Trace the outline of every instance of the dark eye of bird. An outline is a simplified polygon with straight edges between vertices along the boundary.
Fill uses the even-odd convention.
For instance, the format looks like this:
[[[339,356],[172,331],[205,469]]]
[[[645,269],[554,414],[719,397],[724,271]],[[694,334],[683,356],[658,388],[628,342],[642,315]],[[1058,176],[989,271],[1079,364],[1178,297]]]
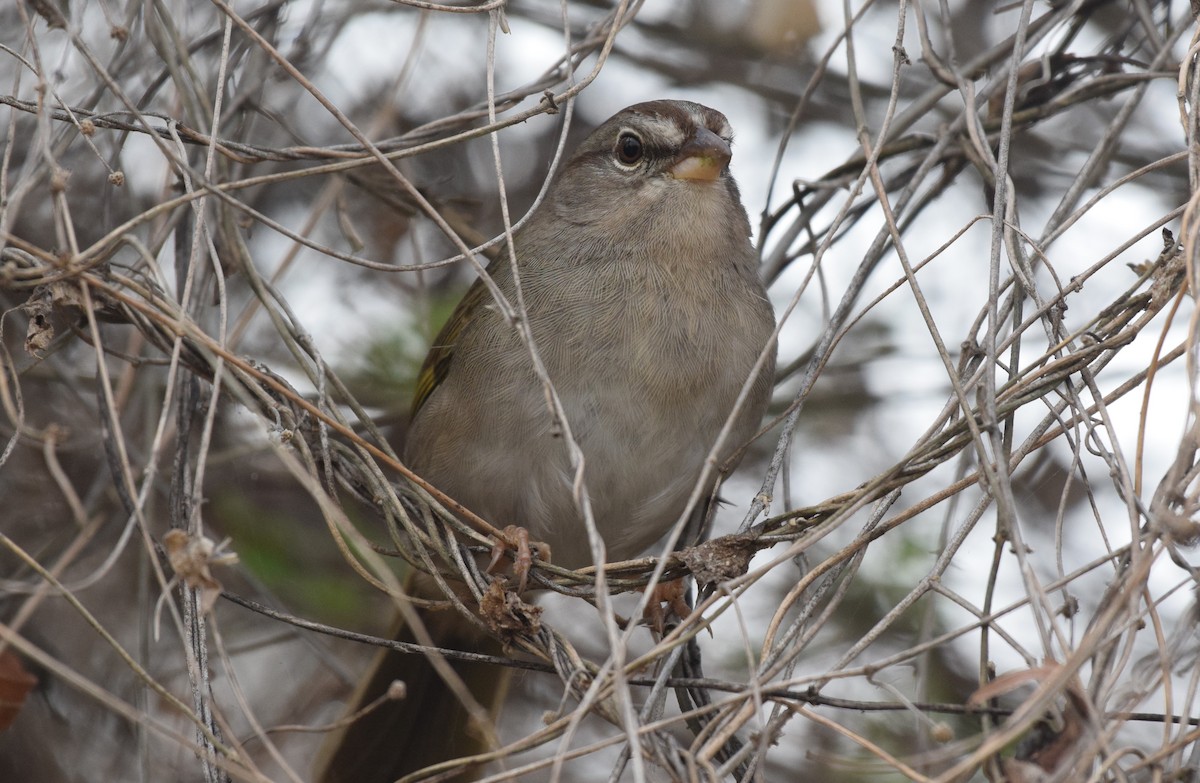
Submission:
[[[643,156],[643,145],[641,139],[631,132],[624,132],[619,138],[616,147],[616,154],[618,159],[622,164],[629,165],[636,164]]]

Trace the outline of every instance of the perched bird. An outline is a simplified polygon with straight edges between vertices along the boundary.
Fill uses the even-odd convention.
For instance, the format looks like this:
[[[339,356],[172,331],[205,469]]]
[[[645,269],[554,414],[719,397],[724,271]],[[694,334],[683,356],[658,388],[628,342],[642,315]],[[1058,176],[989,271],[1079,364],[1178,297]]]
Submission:
[[[487,270],[509,303],[523,302],[525,322],[584,460],[583,482],[610,562],[635,556],[664,535],[681,518],[727,419],[732,424],[716,455],[715,466],[725,466],[754,433],[768,404],[774,368],[773,313],[762,283],[739,190],[729,173],[731,129],[723,114],[694,102],[659,100],[627,107],[593,131],[563,167],[543,203],[513,238],[514,265],[504,256]],[[554,564],[575,568],[593,563],[585,526],[573,488],[576,475],[528,346],[481,282],[475,282],[433,344],[421,372],[404,456],[407,465],[429,482],[496,526],[520,525],[536,540],[548,543]],[[461,735],[439,748],[437,734],[462,723],[463,711],[422,657],[389,653],[359,696],[364,704],[397,677],[408,683],[408,698],[395,705],[406,716],[358,721],[337,740],[345,747],[324,755],[324,781],[386,781],[465,751]],[[430,631],[447,647],[489,643],[447,611],[431,619]],[[481,705],[493,709],[501,697],[486,690],[504,678],[483,664],[455,665]],[[701,520],[720,473],[709,470],[693,518]],[[749,392],[735,411],[735,402],[749,379]]]

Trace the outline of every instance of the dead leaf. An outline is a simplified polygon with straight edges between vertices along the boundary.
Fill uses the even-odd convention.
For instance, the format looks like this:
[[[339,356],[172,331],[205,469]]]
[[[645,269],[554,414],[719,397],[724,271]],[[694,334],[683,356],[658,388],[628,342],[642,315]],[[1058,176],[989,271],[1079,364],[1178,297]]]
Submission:
[[[22,661],[13,650],[7,649],[0,653],[0,732],[8,729],[15,721],[28,695],[36,685],[38,681],[37,677],[27,671]]]
[[[183,530],[173,528],[163,536],[163,545],[170,563],[175,573],[185,584],[201,592],[201,607],[203,612],[208,613],[223,589],[221,583],[212,576],[211,565],[232,565],[238,561],[236,553],[222,551],[225,543],[219,546],[205,536],[193,537]]]
[[[52,307],[48,300],[40,299],[36,301],[32,299],[22,307],[29,317],[25,345],[25,349],[28,354],[37,358],[41,358],[42,352],[47,348],[54,338],[55,332],[51,317]]]
[[[694,577],[699,585],[704,586],[725,582],[745,574],[755,551],[753,544],[757,537],[752,534],[742,533],[716,538],[677,553],[677,557],[682,560]]]
[[[31,355],[39,358],[55,337],[56,331],[54,320],[56,316],[72,318],[82,315],[85,302],[76,284],[61,281],[38,286],[22,306],[29,319],[25,344],[26,351]],[[96,310],[98,315],[107,308],[99,305]]]
[[[502,580],[494,580],[484,593],[480,605],[480,614],[491,630],[507,646],[519,636],[532,636],[540,632],[540,616],[543,608],[523,602],[517,594],[511,591],[505,590]]]
[[[1073,755],[1086,731],[1086,717],[1089,710],[1088,701],[1079,684],[1077,678],[1073,678],[1064,689],[1066,703],[1059,715],[1046,714],[1021,741],[1013,764],[1005,767],[1006,779],[1010,783],[1032,783],[1044,779],[1038,773],[1045,773],[1045,779],[1074,761]],[[967,704],[977,706],[1030,682],[1042,682],[1061,669],[1057,662],[1051,661],[1043,666],[1009,673],[998,677],[972,694]]]

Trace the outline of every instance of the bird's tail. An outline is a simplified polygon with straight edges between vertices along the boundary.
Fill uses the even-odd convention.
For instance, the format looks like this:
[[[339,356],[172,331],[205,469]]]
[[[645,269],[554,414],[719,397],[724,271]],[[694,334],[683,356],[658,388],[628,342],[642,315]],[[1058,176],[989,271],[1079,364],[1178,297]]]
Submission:
[[[494,724],[506,695],[511,669],[481,662],[445,659],[463,689],[452,688],[426,655],[382,649],[348,702],[346,714],[351,715],[386,693],[395,680],[404,683],[404,698],[387,702],[326,737],[315,762],[314,780],[323,783],[389,783],[431,765],[484,752],[495,742]],[[450,607],[444,610],[418,609],[418,614],[436,647],[501,656],[501,645]],[[437,585],[426,575],[413,575],[405,584],[411,596],[436,600],[445,599]],[[393,637],[400,642],[418,643],[411,627],[400,621]],[[487,716],[488,724],[481,726],[473,718],[463,691],[470,696],[476,717]],[[483,765],[471,774],[455,777],[456,781],[476,780]]]

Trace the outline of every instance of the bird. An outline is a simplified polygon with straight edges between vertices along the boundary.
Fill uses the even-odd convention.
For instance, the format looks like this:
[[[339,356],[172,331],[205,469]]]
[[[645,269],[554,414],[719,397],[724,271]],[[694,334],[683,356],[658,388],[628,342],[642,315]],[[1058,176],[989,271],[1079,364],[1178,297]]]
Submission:
[[[594,564],[567,436],[582,454],[582,481],[608,563],[637,556],[680,522],[699,483],[701,500],[690,513],[692,530],[705,520],[713,490],[757,432],[769,402],[775,366],[774,320],[738,187],[730,173],[732,129],[722,112],[685,100],[655,100],[626,107],[593,130],[561,168],[540,205],[512,237],[510,254],[497,258],[486,269],[496,290],[520,313],[511,318],[481,279],[472,285],[432,344],[419,374],[403,456],[407,468],[495,526],[520,526],[532,540],[547,543],[552,563],[572,569]],[[375,722],[376,712],[338,733],[340,747],[321,754],[319,781],[390,781],[470,748],[469,731],[444,732],[446,726],[463,725],[465,712],[421,656],[386,652],[353,701],[364,705],[397,678],[408,684],[408,697],[392,706],[405,715]],[[445,611],[426,624],[440,646],[500,650],[497,643]],[[484,708],[495,711],[504,697],[494,666],[455,663],[456,670]],[[542,377],[549,380],[560,402],[565,429],[550,403]]]

